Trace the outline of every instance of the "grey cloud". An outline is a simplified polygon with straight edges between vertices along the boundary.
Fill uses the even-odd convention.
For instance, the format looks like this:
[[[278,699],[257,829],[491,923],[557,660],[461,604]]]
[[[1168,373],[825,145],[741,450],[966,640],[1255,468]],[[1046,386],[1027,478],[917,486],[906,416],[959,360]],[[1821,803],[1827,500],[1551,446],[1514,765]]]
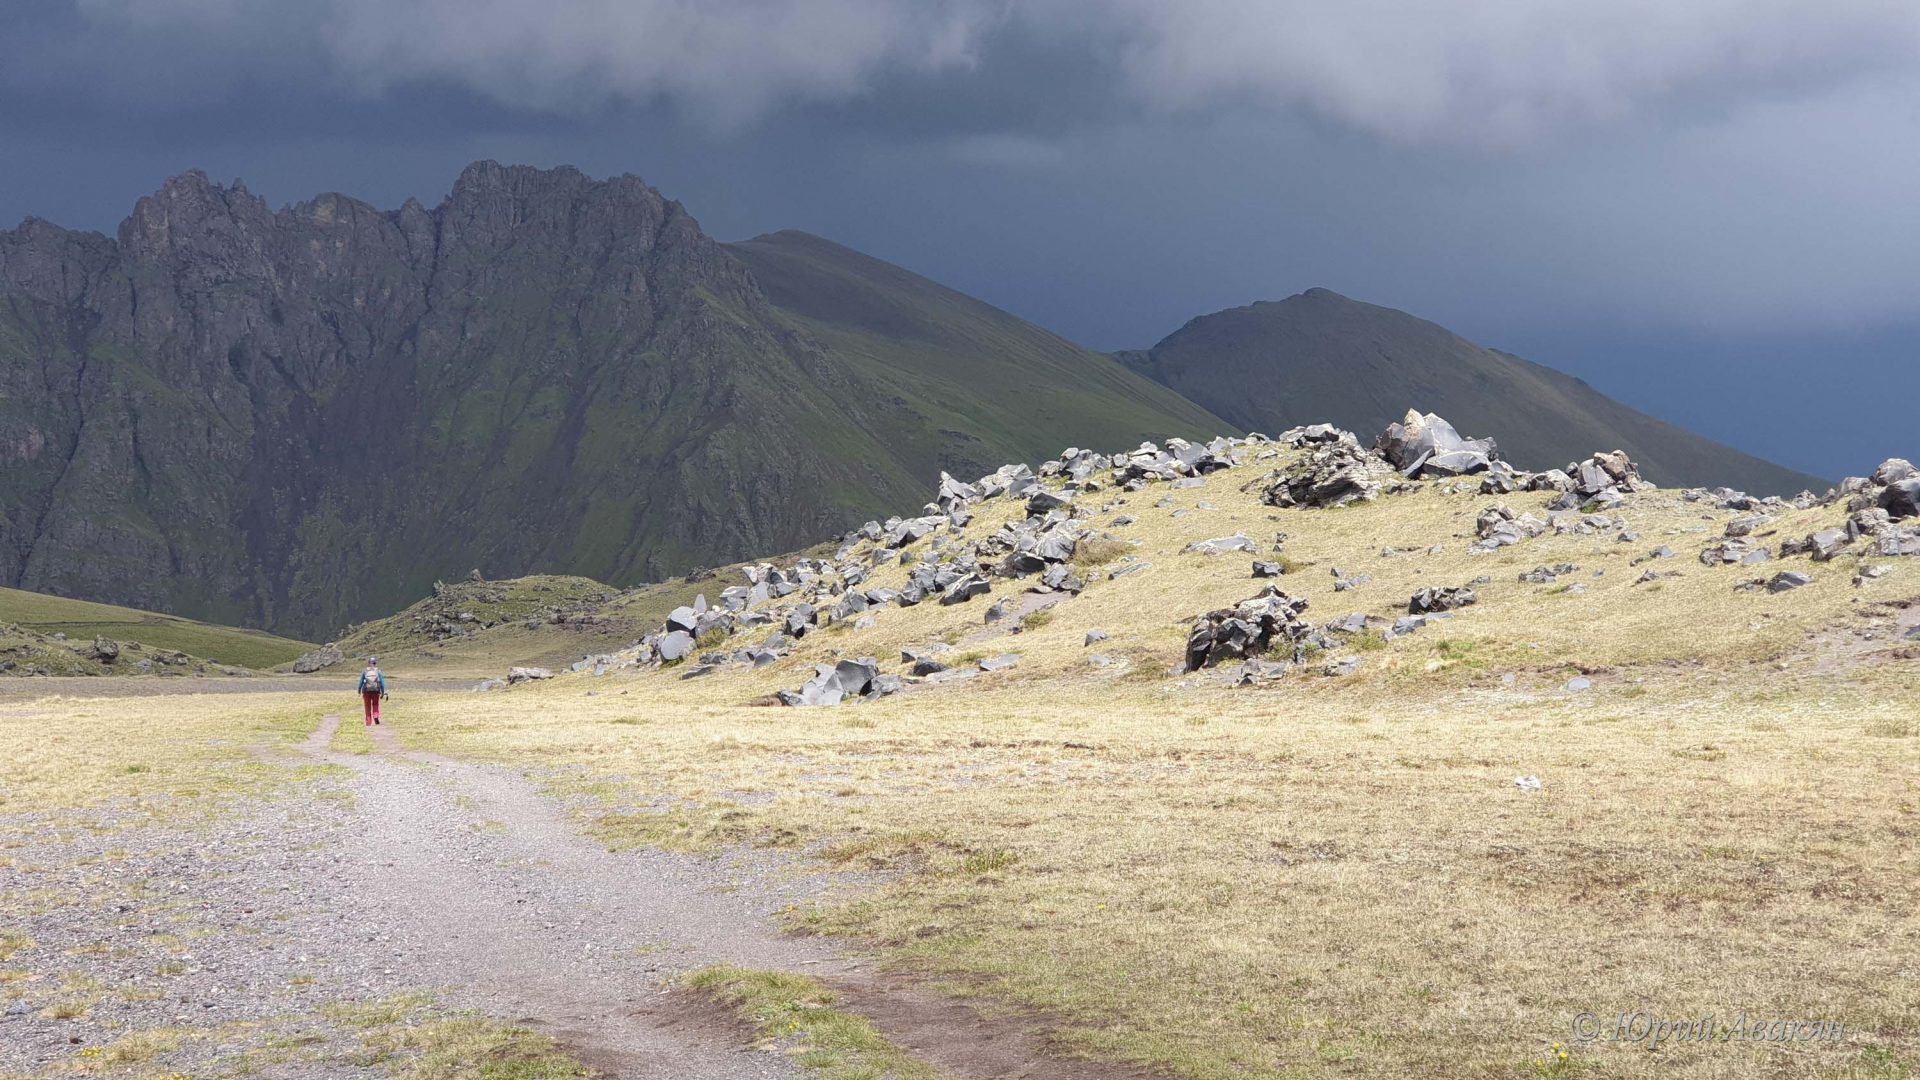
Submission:
[[[854,101],[888,85],[992,67],[996,50],[1036,59],[1071,51],[1103,64],[1092,84],[1144,111],[1178,113],[1247,106],[1305,111],[1388,139],[1421,143],[1521,144],[1566,127],[1615,122],[1700,97],[1734,104],[1808,94],[1920,67],[1920,7],[1907,0],[1612,0],[1433,0],[1420,4],[1377,0],[704,0],[74,0],[78,17],[51,49],[16,50],[11,67],[40,79],[87,48],[145,60],[145,67],[182,60],[175,89],[183,97],[247,73],[322,80],[331,90],[376,95],[423,81],[448,81],[518,109],[567,112],[606,104],[670,102],[703,121],[737,126],[798,103]],[[1036,89],[1032,110],[1043,118],[1059,110]]]

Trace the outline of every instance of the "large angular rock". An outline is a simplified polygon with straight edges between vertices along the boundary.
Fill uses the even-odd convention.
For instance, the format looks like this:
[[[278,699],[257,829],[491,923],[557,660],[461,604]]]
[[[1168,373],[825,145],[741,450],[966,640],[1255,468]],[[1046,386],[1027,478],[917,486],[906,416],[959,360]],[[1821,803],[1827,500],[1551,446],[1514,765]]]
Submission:
[[[969,573],[958,577],[945,587],[940,599],[941,605],[951,605],[965,602],[971,599],[991,592],[991,585],[987,580],[977,574]]]
[[[1815,561],[1822,562],[1829,561],[1839,555],[1853,539],[1845,529],[1833,528],[1815,532],[1798,541],[1787,541],[1781,544],[1780,553],[1783,558],[1806,553]]]
[[[1410,410],[1401,421],[1390,425],[1374,445],[1396,469],[1409,478],[1463,475],[1487,470],[1498,453],[1491,439],[1466,439],[1450,423],[1434,414]]]
[[[695,646],[695,639],[688,631],[675,629],[663,635],[655,644],[655,650],[662,662],[673,662],[681,660],[690,655]]]
[[[1869,478],[1873,485],[1890,485],[1920,476],[1920,472],[1909,460],[1898,458],[1890,458],[1876,468]]]
[[[814,677],[796,691],[780,691],[775,695],[783,704],[793,706],[838,706],[845,698],[867,695],[876,690],[875,683],[878,678],[877,664],[871,657],[855,660],[841,660],[832,665],[816,664]],[[878,689],[880,693],[889,693],[898,689],[897,679]]]
[[[1920,516],[1920,477],[1897,481],[1889,486],[1879,495],[1878,506],[1886,511],[1891,519],[1898,520]]]
[[[785,622],[787,636],[797,639],[804,637],[817,623],[817,610],[812,604],[797,604],[788,612]]]

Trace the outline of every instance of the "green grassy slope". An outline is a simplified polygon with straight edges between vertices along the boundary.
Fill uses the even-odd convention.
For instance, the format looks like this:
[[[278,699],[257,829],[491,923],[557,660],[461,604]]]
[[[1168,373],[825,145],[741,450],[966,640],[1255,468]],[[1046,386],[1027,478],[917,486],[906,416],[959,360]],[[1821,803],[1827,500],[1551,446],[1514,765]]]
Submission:
[[[884,414],[888,443],[903,454],[923,456],[956,473],[988,471],[1013,459],[1041,460],[1069,444],[1119,450],[1148,437],[1206,437],[1233,431],[1233,425],[1105,356],[1083,348],[1012,315],[901,268],[804,232],[784,231],[727,246],[746,263],[776,309],[865,379],[893,396]]]
[[[1569,375],[1478,345],[1413,315],[1316,289],[1281,301],[1259,303],[1196,318],[1149,350],[1120,354],[1127,365],[1199,402],[1242,427],[1272,432],[1303,423],[1333,422],[1370,438],[1413,406],[1443,415],[1469,436],[1495,434],[1504,456],[1529,469],[1555,468],[1599,450],[1624,449],[1650,479],[1663,484],[1725,485],[1767,495],[1825,489],[1829,482],[1754,457],[1634,410]]]
[[[212,625],[168,615],[0,587],[0,624],[11,624],[46,636],[61,632],[76,643],[102,637],[122,643],[136,642],[148,647],[185,653],[232,666],[263,669],[288,663],[314,645],[253,630]]]

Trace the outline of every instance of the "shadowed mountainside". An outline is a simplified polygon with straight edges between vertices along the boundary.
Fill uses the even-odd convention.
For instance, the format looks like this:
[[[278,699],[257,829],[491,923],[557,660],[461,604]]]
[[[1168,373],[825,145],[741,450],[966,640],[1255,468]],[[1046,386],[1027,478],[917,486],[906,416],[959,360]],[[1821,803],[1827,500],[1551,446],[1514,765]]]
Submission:
[[[1527,468],[1558,467],[1600,449],[1624,449],[1650,479],[1663,484],[1723,485],[1759,493],[1790,494],[1805,489],[1824,490],[1829,482],[1760,459],[1639,412],[1602,394],[1577,378],[1474,343],[1432,323],[1394,309],[1359,302],[1324,289],[1313,289],[1281,301],[1258,303],[1195,318],[1150,349],[1118,354],[1135,370],[1180,392],[1244,429],[1273,432],[1321,420],[1362,432],[1380,431],[1414,404],[1447,417],[1471,436],[1497,433],[1501,455]]]
[[[769,300],[749,268],[704,233],[682,207],[630,175],[596,182],[576,171],[481,164],[468,167],[442,205],[386,211],[334,194],[275,211],[254,195],[189,172],[140,202],[114,239],[30,220],[0,240],[0,583],[320,637],[357,618],[387,613],[475,565],[494,575],[559,570],[624,584],[755,551],[789,549],[918,496],[942,468],[973,473],[1061,441],[1116,442],[1218,430],[1221,421],[1101,356],[1018,326],[990,308],[949,303],[942,345],[886,356],[877,330],[856,326],[826,343]],[[868,267],[840,279],[868,308],[890,302]],[[1017,337],[1029,351],[982,378],[968,366]],[[779,260],[785,279],[818,283],[824,274],[792,251]],[[940,291],[905,275],[916,303]]]

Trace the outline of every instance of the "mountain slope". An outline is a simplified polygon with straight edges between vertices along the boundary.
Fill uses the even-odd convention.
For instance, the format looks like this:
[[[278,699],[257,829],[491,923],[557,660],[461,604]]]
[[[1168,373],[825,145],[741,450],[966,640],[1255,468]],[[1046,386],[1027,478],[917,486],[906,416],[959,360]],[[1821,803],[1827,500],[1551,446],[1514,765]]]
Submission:
[[[0,583],[320,637],[357,618],[389,612],[474,566],[496,575],[565,571],[622,585],[756,550],[789,550],[920,495],[940,467],[977,472],[1064,438],[1123,442],[1172,434],[1210,434],[1219,422],[1103,358],[1075,350],[995,386],[939,366],[968,359],[952,350],[894,364],[870,331],[852,331],[832,348],[769,302],[752,272],[677,205],[630,175],[597,182],[571,169],[542,170],[483,162],[467,168],[441,205],[385,211],[333,194],[273,212],[253,194],[188,173],[139,203],[114,240],[31,220],[0,237]],[[993,410],[998,399],[1021,402],[1011,419]],[[1100,391],[1080,400],[1082,375]]]
[[[853,370],[892,389],[914,407],[893,415],[902,450],[962,455],[962,467],[949,470],[974,476],[999,464],[979,456],[980,444],[960,439],[965,431],[989,434],[1017,451],[1009,460],[1039,460],[1058,452],[1060,444],[1115,448],[1135,444],[1147,430],[1225,433],[1231,425],[1168,389],[1135,374],[1110,357],[1086,349],[1005,312],[891,264],[801,231],[783,231],[728,246],[749,267],[774,307]]]
[[[1243,428],[1272,432],[1305,423],[1331,421],[1370,437],[1414,406],[1443,415],[1468,435],[1496,433],[1502,455],[1530,469],[1557,467],[1601,449],[1624,449],[1649,478],[1664,484],[1725,485],[1767,495],[1825,489],[1827,482],[1748,455],[1632,409],[1575,378],[1520,358],[1476,345],[1434,324],[1396,310],[1355,301],[1325,289],[1314,289],[1282,301],[1258,303],[1196,318],[1149,350],[1119,354],[1128,366],[1196,401]]]

